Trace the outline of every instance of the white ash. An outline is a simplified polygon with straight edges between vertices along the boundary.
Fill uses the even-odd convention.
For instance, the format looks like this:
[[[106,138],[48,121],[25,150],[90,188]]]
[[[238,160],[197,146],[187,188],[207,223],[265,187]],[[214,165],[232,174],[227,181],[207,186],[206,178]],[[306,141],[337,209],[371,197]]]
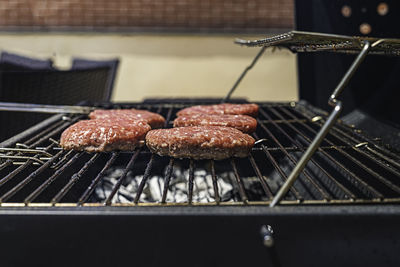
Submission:
[[[188,192],[189,170],[183,168],[178,165],[175,165],[172,172],[166,200],[166,202],[182,203],[188,201]],[[194,172],[193,202],[202,203],[215,202],[215,197],[213,183],[211,174],[205,170],[196,168]],[[129,171],[118,191],[112,199],[112,203],[132,203],[134,199],[143,175],[133,176],[131,171]],[[139,202],[161,202],[164,185],[165,176],[159,176],[153,175],[148,178],[140,198]],[[113,168],[108,171],[105,176],[95,190],[95,196],[97,201],[104,201],[110,194],[114,186],[120,178],[124,170],[123,168]],[[233,172],[225,172],[217,175],[217,179],[218,191],[221,201],[234,201],[236,197],[237,193],[231,182],[234,177]]]

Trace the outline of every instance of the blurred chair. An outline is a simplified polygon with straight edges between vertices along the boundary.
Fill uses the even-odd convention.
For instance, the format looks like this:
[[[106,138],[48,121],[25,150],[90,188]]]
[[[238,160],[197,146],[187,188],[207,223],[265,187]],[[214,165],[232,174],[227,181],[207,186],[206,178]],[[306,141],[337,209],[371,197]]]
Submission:
[[[28,70],[48,70],[53,69],[53,63],[51,59],[43,60],[35,59],[18,55],[6,52],[2,52],[0,58],[0,65],[9,70],[13,69],[30,71]]]
[[[15,64],[15,61],[0,62],[0,101],[9,102],[66,105],[73,105],[84,102],[90,103],[95,102],[109,101],[112,93],[113,85],[115,78],[118,61],[113,65],[101,64],[76,64],[69,70],[58,70],[53,68],[49,60],[47,64],[34,59],[27,60],[24,58],[18,62],[25,64]],[[0,111],[0,141],[4,140],[50,116],[49,114],[44,114],[20,112],[8,112]],[[14,56],[13,58],[23,58]]]
[[[72,65],[71,70],[83,70],[93,68],[101,68],[105,67],[110,68],[109,75],[110,76],[108,81],[107,90],[106,88],[107,96],[107,100],[110,100],[111,98],[112,93],[117,72],[119,64],[119,60],[118,59],[106,60],[102,61],[98,60],[91,60],[79,58],[74,58],[72,62]]]

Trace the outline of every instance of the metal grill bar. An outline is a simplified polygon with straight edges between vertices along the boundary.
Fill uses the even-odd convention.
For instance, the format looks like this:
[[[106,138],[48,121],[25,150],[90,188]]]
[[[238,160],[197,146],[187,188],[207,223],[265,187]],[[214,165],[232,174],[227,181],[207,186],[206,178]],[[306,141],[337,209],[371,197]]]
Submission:
[[[261,146],[268,159],[272,164],[275,169],[276,170],[277,170],[283,182],[287,181],[287,177],[285,173],[281,168],[275,159],[271,154],[266,148],[265,145],[261,144]],[[303,198],[296,187],[298,187],[295,185],[289,189],[290,190],[288,191],[293,193],[295,198],[300,201],[304,199]],[[257,134],[253,134],[256,139],[259,139]]]
[[[39,174],[51,166],[54,162],[56,160],[65,152],[63,151],[59,151],[56,155],[51,158],[51,159],[41,166],[13,188],[2,196],[1,195],[0,202],[0,203],[6,201],[11,197],[14,195],[19,191],[31,181]],[[51,144],[49,148],[52,146]]]
[[[382,167],[389,171],[398,176],[400,176],[400,172],[397,171],[389,165],[389,166],[386,164],[380,161],[379,159],[375,158],[368,153],[358,148],[357,145],[355,146],[351,146],[353,150],[357,151],[358,153],[362,154],[369,159],[374,161]],[[337,128],[334,128],[331,134],[336,137],[339,138],[339,135],[343,135],[341,137],[345,136],[347,138],[356,143],[359,141],[357,140],[346,133]],[[389,159],[389,163],[390,161],[393,165],[400,166],[400,164],[393,161]],[[368,143],[367,141],[365,145],[369,144]],[[369,149],[372,150],[373,152],[373,149]],[[360,144],[360,143],[361,142],[357,143]]]
[[[362,185],[377,198],[381,198],[384,196],[383,195],[365,182],[359,177],[347,168],[342,164],[340,163],[329,154],[325,151],[321,150],[319,150],[333,162],[338,166],[339,166],[348,173],[357,181],[355,184],[356,185],[360,184]],[[301,123],[302,126],[315,133],[317,133],[311,127],[304,123]],[[326,137],[325,140],[326,141],[332,145],[335,145],[331,142],[330,142]],[[307,140],[310,141],[312,139],[307,137]]]
[[[192,204],[193,194],[194,176],[194,162],[191,158],[189,165],[189,174],[188,191],[188,203],[191,204]]]
[[[381,182],[388,186],[390,188],[398,193],[400,193],[400,187],[397,186],[374,171],[370,168],[352,156],[345,151],[339,148],[336,149],[343,155],[358,165],[370,174],[374,176],[376,178]],[[339,138],[339,136],[338,136],[333,133],[331,134]],[[329,143],[331,143],[327,137],[326,140]],[[377,161],[375,160],[375,162],[379,162]]]
[[[58,178],[61,174],[81,156],[85,153],[80,152],[80,153],[75,154],[70,160],[59,169],[43,183],[26,198],[25,199],[23,203],[28,204],[38,197],[46,188]]]
[[[174,161],[174,160],[175,159],[171,158],[167,167],[166,173],[164,181],[164,185],[163,190],[161,203],[166,203],[166,199],[170,182],[171,177],[173,169]]]
[[[312,184],[319,193],[320,193],[321,197],[327,200],[331,198],[327,192],[322,188],[314,181],[306,170],[301,171],[307,179],[303,180],[299,180],[302,182],[306,182],[308,184]],[[272,133],[269,129],[262,124],[260,124],[261,128],[268,134],[281,149],[290,161],[292,162],[293,166],[297,166],[297,161],[292,157],[284,147]]]
[[[304,147],[290,136],[287,132],[282,129],[278,124],[274,123],[272,119],[264,110],[260,109],[260,113],[262,114],[271,121],[274,126],[282,133],[294,144],[301,150],[299,151],[305,151]],[[323,187],[318,181],[317,179],[313,180],[307,170],[304,170],[304,172],[309,179],[310,181],[314,181],[316,182],[312,184],[320,189],[323,194],[325,199],[330,200],[332,197]],[[323,172],[329,177],[330,177],[334,178],[326,172],[324,168],[323,168],[316,162],[312,159],[311,160],[312,164],[313,163]],[[294,161],[293,157],[289,157],[293,159],[292,162],[297,165],[297,161]],[[284,118],[279,115],[278,116],[283,119]],[[272,108],[269,109],[272,110]],[[266,126],[262,127],[265,128],[265,127]]]
[[[140,151],[140,149],[137,149],[133,156],[132,156],[130,160],[126,166],[123,173],[120,177],[117,182],[114,186],[110,194],[104,203],[106,205],[110,205],[114,196],[119,189],[127,174],[132,168],[136,160],[139,155]]]
[[[85,191],[80,198],[78,202],[78,205],[82,205],[83,203],[87,201],[87,200],[93,192],[100,181],[104,176],[106,171],[109,169],[119,155],[119,153],[117,152],[113,152],[110,158],[107,162],[103,168]]]
[[[373,145],[373,148],[366,146],[369,151],[389,162],[393,165],[397,166],[397,168],[400,168],[400,156],[382,147],[375,142],[376,140],[371,139],[366,137],[366,136],[360,134],[361,130],[354,129],[354,128],[355,127],[339,123],[335,129],[335,130],[339,130],[342,129],[340,132],[347,136],[351,139],[354,140],[358,140],[358,144],[363,143],[369,144]],[[360,139],[359,140],[346,133],[347,130],[348,132],[350,127],[351,134],[356,136]],[[397,158],[397,161],[393,160]]]
[[[53,167],[55,170],[56,168],[56,170],[66,162],[67,162],[72,154],[76,152],[72,150],[68,151]]]
[[[152,169],[152,165],[154,161],[154,154],[152,154],[150,159],[146,167],[145,172],[141,181],[139,185],[139,187],[135,197],[134,202],[136,204],[139,202],[141,194],[142,194],[144,187],[150,175],[151,169]]]
[[[359,144],[361,141],[357,140],[344,132],[336,128],[333,128],[332,135],[341,140],[347,143],[352,149],[361,154],[365,156],[387,170],[400,177],[400,173],[398,172],[389,165],[389,166],[383,163],[379,160],[373,157],[369,154],[357,148],[358,147],[350,144],[346,139],[339,135],[340,134],[343,135],[352,141]],[[338,147],[334,148],[348,158],[354,162],[359,165],[369,173],[374,176],[383,183],[398,193],[400,193],[400,188],[389,181],[355,158],[342,149]],[[307,125],[307,128],[311,131],[315,133],[316,131]],[[334,143],[328,138],[324,139],[330,144]],[[334,132],[338,132],[339,134],[337,134]],[[322,124],[318,123],[320,125]]]
[[[345,187],[330,174],[318,163],[312,158],[309,160],[315,165],[330,179],[347,195],[353,199],[357,197],[349,190]],[[282,128],[277,125],[276,125],[281,132],[282,132],[294,143],[304,152],[304,147],[298,142],[292,138],[285,132],[284,132]],[[297,133],[301,135],[304,138],[310,143],[311,141],[312,140],[307,137],[299,130],[291,124],[289,123],[284,123],[287,125]],[[284,119],[283,116],[272,107],[268,109],[271,111],[277,116],[282,119]],[[318,151],[325,153],[322,148],[318,148]],[[261,112],[265,115],[263,116],[267,116],[270,118],[269,114],[268,116],[263,110]]]
[[[43,136],[47,136],[46,134],[53,131],[55,129],[57,129],[68,126],[70,123],[71,122],[66,122],[62,120],[60,120],[60,121],[48,127],[42,131],[38,134],[31,137],[31,138],[24,142],[24,144],[28,145],[29,149],[35,147],[36,142],[35,144],[34,142],[41,139]],[[78,118],[77,117],[74,121],[78,120]],[[32,145],[29,145],[30,144]]]
[[[268,185],[265,181],[262,174],[257,165],[252,154],[250,154],[248,158],[258,178],[259,179],[264,191],[268,198],[272,198],[273,196],[272,192]]]
[[[215,165],[214,160],[210,160],[211,171],[211,175],[213,184],[214,193],[214,197],[217,204],[220,202],[220,198],[218,190],[219,190],[218,187],[216,175],[215,170]]]
[[[34,142],[26,147],[30,149],[34,148],[44,142],[70,125],[70,123],[61,123],[61,125],[53,130],[49,132],[48,129],[41,133],[36,136],[33,137],[26,142],[27,145],[30,141]],[[0,170],[4,169],[4,168],[9,166],[14,163],[13,162],[12,160],[7,160],[7,161],[1,164],[0,166]],[[20,167],[25,166],[19,170],[21,171],[34,162],[28,160],[27,163],[29,162],[29,164],[27,165],[23,165]],[[77,121],[80,117],[78,117],[71,121],[73,122]],[[21,153],[17,153],[18,156]],[[0,185],[2,184],[0,180]],[[52,129],[52,127],[49,128]],[[16,172],[17,173],[20,171]]]
[[[239,193],[241,197],[242,202],[246,204],[248,202],[248,198],[245,192],[245,188],[238,172],[236,164],[234,159],[232,158],[230,162],[231,162],[232,170],[233,168],[235,178],[239,189]]]
[[[73,175],[69,181],[56,195],[51,201],[52,204],[58,203],[69,191],[72,187],[82,176],[97,159],[97,158],[101,155],[97,153],[92,156],[89,161],[87,161],[83,167],[78,172]]]
[[[377,150],[373,149],[371,149],[368,145],[364,146],[371,152],[381,158],[400,169],[400,157],[395,157],[391,155],[395,155],[392,153],[390,155],[391,157],[396,158],[397,158],[398,161],[397,162],[393,160],[387,156],[383,154],[378,152]],[[399,175],[399,172],[396,172],[397,175]],[[385,166],[387,166],[386,164]]]

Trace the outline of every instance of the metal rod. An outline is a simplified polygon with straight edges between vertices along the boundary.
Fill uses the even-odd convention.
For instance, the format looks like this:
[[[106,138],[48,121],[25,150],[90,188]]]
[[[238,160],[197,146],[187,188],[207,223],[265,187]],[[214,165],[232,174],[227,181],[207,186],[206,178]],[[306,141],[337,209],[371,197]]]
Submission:
[[[193,195],[194,177],[194,162],[191,158],[190,160],[189,167],[189,173],[188,190],[188,203],[191,204],[192,204]]]
[[[267,149],[265,145],[261,144],[262,149],[275,169],[279,174],[283,182],[287,181],[287,177],[285,173],[279,165],[268,149]],[[303,200],[303,198],[299,192],[296,188],[296,186],[294,186],[289,190],[294,194],[294,198],[299,201]],[[257,133],[256,135],[254,132],[253,136],[257,139],[258,139]]]
[[[72,176],[68,183],[56,194],[50,202],[53,204],[58,203],[69,191],[72,187],[82,176],[96,160],[100,155],[100,153],[97,153],[92,156],[78,172],[73,175]]]
[[[170,160],[166,170],[166,175],[165,177],[163,190],[161,203],[166,203],[166,199],[168,191],[168,189],[172,173],[173,169],[174,162],[174,158],[170,158]]]
[[[47,119],[16,135],[0,143],[0,147],[11,147],[15,144],[19,142],[29,136],[34,135],[31,139],[37,137],[38,138],[43,135],[46,134],[46,131],[49,131],[58,126],[58,124],[62,124],[64,122],[61,120],[62,116],[61,114],[59,115],[55,115]],[[29,144],[29,142],[25,140],[25,144]],[[42,130],[40,133],[36,133],[40,130]]]
[[[24,164],[20,166],[16,169],[11,172],[1,179],[0,180],[0,186],[1,186],[8,181],[24,170],[29,166],[34,163],[34,159],[38,160],[37,159],[38,155],[37,155],[32,158],[33,157],[28,157],[26,162],[22,163]],[[9,159],[4,163],[7,164],[7,162],[11,162],[12,164],[12,161],[9,156]],[[54,146],[54,144],[51,144],[47,147],[50,148]]]
[[[357,57],[343,77],[331,95],[329,100],[328,103],[333,106],[337,103],[337,98],[343,90],[347,85],[354,74],[367,55],[371,47],[370,43],[367,41],[365,41],[363,47],[361,51]]]
[[[122,174],[114,186],[110,194],[107,198],[104,203],[106,205],[110,205],[114,196],[117,192],[122,184],[122,183],[133,166],[136,160],[140,153],[141,149],[139,149],[141,148],[137,149],[129,161],[124,170]]]
[[[272,191],[271,190],[268,185],[264,179],[264,177],[261,173],[260,169],[258,167],[252,154],[250,154],[248,158],[249,159],[252,166],[256,174],[260,181],[262,186],[265,193],[269,199],[273,197]]]
[[[236,164],[233,158],[231,160],[231,165],[233,169],[235,178],[238,185],[240,197],[241,196],[242,203],[247,204],[248,202],[248,198],[245,192],[245,188],[239,174],[237,169]]]
[[[217,180],[215,169],[215,167],[214,160],[210,160],[211,172],[212,181],[213,185],[214,194],[214,198],[217,204],[219,204],[221,199],[220,198],[219,193],[218,189],[219,191]]]
[[[27,177],[2,196],[1,195],[0,202],[0,203],[6,201],[16,193],[19,191],[39,174],[50,166],[55,160],[59,158],[64,151],[60,151],[53,157],[48,161],[33,172]]]
[[[297,164],[285,183],[280,189],[271,202],[270,207],[274,207],[286,193],[293,184],[303,170],[307,163],[314,153],[318,148],[323,139],[326,135],[332,126],[336,121],[340,113],[341,109],[341,102],[337,100],[337,105],[334,110],[328,118],[327,121],[321,129],[302,157]]]
[[[373,194],[375,197],[380,198],[384,196],[368,184],[359,177],[345,166],[341,163],[320,147],[319,150],[320,151],[330,160],[336,165],[338,166],[348,173],[355,181],[356,182],[354,182],[350,180],[358,189],[361,184],[368,192],[369,192]],[[301,125],[307,129],[312,133],[316,134],[317,132],[308,125],[305,123],[301,123]],[[334,144],[327,138],[324,140],[329,144]],[[288,111],[283,110],[290,116],[294,116]],[[333,146],[334,150],[338,150],[338,146]],[[305,137],[309,142],[311,142],[311,138]]]
[[[32,149],[16,148],[0,148],[0,152],[17,152],[26,153],[39,154],[43,154],[47,156],[52,157],[53,155],[45,151],[36,149]]]
[[[43,136],[42,135],[42,133],[37,134],[40,136],[41,136],[38,140],[28,146],[29,149],[31,149],[37,146],[41,143],[47,140],[52,136],[58,133],[70,124],[71,123],[65,123],[53,130],[49,133],[46,132],[47,134]],[[13,162],[10,158],[0,165],[0,170],[5,168],[5,167],[9,166],[14,163]],[[25,142],[26,145],[29,142]],[[19,153],[16,154],[19,155]],[[30,165],[32,163],[31,161]],[[48,127],[51,128],[53,127]],[[27,131],[29,131],[28,129]]]
[[[375,158],[367,152],[366,152],[354,145],[350,145],[352,149],[370,159],[382,167],[389,171],[398,176],[400,176],[400,173],[395,169],[391,166],[386,164]],[[356,143],[363,143],[358,140],[354,138],[340,129],[334,128],[332,133],[331,134],[337,138],[343,140],[343,138],[338,136],[335,132],[344,136],[350,140]],[[400,163],[386,157],[378,152],[372,152],[376,155],[380,157],[394,165],[398,167],[400,167]],[[366,146],[368,149],[368,142],[366,142]],[[374,149],[369,149],[369,151],[373,150]]]
[[[389,162],[394,165],[398,167],[399,169],[400,167],[400,158],[399,161],[395,161],[391,158],[388,157],[382,153],[379,152],[373,149],[369,146],[367,144],[366,148],[368,151],[380,157],[386,161]],[[385,166],[387,166],[386,164]],[[397,175],[399,175],[398,173]]]
[[[308,191],[311,189],[310,184],[313,185],[323,199],[329,199],[331,198],[328,192],[314,181],[311,177],[307,170],[302,171],[306,179],[302,180],[301,180],[304,184],[304,188],[310,195],[311,196],[315,197],[315,195]],[[260,124],[261,128],[268,134],[281,149],[281,150],[295,167],[298,163],[293,156],[288,153],[283,146],[270,130],[262,124]],[[268,115],[265,112],[264,115]]]
[[[400,194],[400,187],[396,185],[378,173],[373,170],[369,167],[345,151],[338,147],[335,149],[362,169],[367,172],[374,177],[394,191],[395,191]],[[400,175],[390,168],[386,168],[386,164],[380,164],[378,163],[380,162],[375,159],[371,158],[371,156],[364,152],[353,146],[350,147],[354,149],[354,150],[363,155],[374,161],[377,164],[389,171],[399,176]],[[343,137],[338,135],[333,131],[330,133],[337,138],[343,141],[345,141]],[[326,141],[331,144],[333,144],[328,138]],[[315,132],[314,130],[311,131]]]
[[[27,197],[25,198],[24,203],[27,204],[31,202],[45,190],[52,183],[60,176],[62,172],[75,162],[78,158],[84,154],[85,153],[82,152],[75,154],[70,160],[59,169],[51,176],[45,181],[35,190]]]
[[[289,161],[293,166],[294,167],[298,164],[294,157],[292,157],[275,135],[271,132],[269,128],[268,128],[263,124],[260,123],[258,124],[279,147],[280,148],[279,152],[283,152]],[[304,197],[312,198],[311,197],[316,199],[317,198],[313,193],[311,189],[310,183],[313,184],[313,181],[314,182],[310,176],[309,176],[307,171],[303,172],[305,179],[300,179],[299,182],[299,186],[301,185],[303,190],[302,191],[301,189],[302,193],[307,193],[307,196]],[[320,195],[322,199],[324,195],[322,191],[320,191]],[[297,146],[297,150],[301,150],[298,148]]]
[[[233,93],[236,89],[249,70],[252,69],[258,60],[266,50],[266,47],[262,47],[255,57],[250,65],[246,67],[244,71],[242,72],[240,76],[236,81],[235,83],[226,96],[222,99],[221,103],[224,103],[228,101]]]
[[[353,198],[355,195],[353,194],[348,190],[331,175],[317,162],[312,158],[309,160],[316,166],[332,181],[346,194]],[[299,142],[295,140],[285,131],[283,129],[281,126],[274,124],[291,142],[295,144],[299,147],[301,152],[304,152],[304,147]],[[303,138],[309,142],[311,142],[311,140],[306,137],[303,133],[291,124],[290,123],[286,123],[286,125],[302,136]],[[273,108],[267,108],[278,117],[282,119],[283,119],[283,116]],[[259,111],[265,116],[269,117],[269,115],[267,114],[262,110]],[[321,151],[320,146],[317,150]]]
[[[85,191],[80,198],[78,202],[78,205],[82,205],[88,199],[95,189],[97,185],[104,176],[106,171],[109,169],[119,155],[119,152],[113,152],[112,155],[103,168],[98,174]]]
[[[147,164],[143,177],[139,185],[134,201],[135,204],[138,204],[139,201],[145,185],[151,173],[152,165],[153,164],[155,155],[153,153],[148,163]]]
[[[4,102],[0,102],[0,111],[16,111],[27,112],[50,113],[65,113],[84,114],[88,114],[96,108],[93,107],[76,106],[58,105],[52,105],[34,104],[22,103]]]
[[[337,120],[342,109],[342,105],[341,101],[338,101],[337,98],[344,88],[348,83],[353,75],[360,65],[365,58],[369,51],[371,46],[369,42],[365,40],[363,48],[357,57],[343,77],[328,100],[328,104],[334,106],[333,110],[311,144],[310,145],[298,163],[293,170],[288,179],[285,183],[280,189],[270,204],[270,207],[274,207],[284,196],[302,171],[305,167],[309,160],[317,149],[326,135]]]

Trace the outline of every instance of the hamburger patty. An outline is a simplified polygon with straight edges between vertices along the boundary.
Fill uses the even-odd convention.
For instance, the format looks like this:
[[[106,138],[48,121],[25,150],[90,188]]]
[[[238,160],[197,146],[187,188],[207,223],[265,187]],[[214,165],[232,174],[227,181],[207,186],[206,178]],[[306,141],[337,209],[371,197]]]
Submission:
[[[199,126],[220,126],[231,127],[239,130],[245,133],[251,133],[255,131],[257,126],[257,120],[247,115],[221,115],[199,114],[194,114],[192,115],[188,115],[180,116],[174,120],[174,127]]]
[[[116,118],[128,120],[144,120],[153,128],[160,128],[164,126],[165,122],[164,117],[156,113],[150,112],[145,110],[131,109],[115,109],[107,110],[99,109],[90,113],[89,116],[90,119],[107,119]]]
[[[60,143],[61,147],[67,150],[74,150],[92,152],[104,152],[118,150],[127,151],[134,150],[135,148],[144,144],[144,139],[146,134],[151,128],[144,120],[132,121],[128,121],[122,118],[114,118],[112,119],[83,120],[72,125],[62,133]]]
[[[196,114],[206,114],[221,115],[225,114],[236,115],[248,115],[253,117],[257,116],[259,108],[257,104],[217,104],[215,105],[201,105],[189,107],[181,110],[177,113],[177,116],[191,115]]]
[[[214,126],[190,126],[176,128],[151,130],[146,136],[146,144],[152,153],[156,153],[162,156],[170,156],[176,158],[211,159],[219,160],[231,157],[246,157],[249,153],[254,144],[255,140],[250,136],[234,128]]]

